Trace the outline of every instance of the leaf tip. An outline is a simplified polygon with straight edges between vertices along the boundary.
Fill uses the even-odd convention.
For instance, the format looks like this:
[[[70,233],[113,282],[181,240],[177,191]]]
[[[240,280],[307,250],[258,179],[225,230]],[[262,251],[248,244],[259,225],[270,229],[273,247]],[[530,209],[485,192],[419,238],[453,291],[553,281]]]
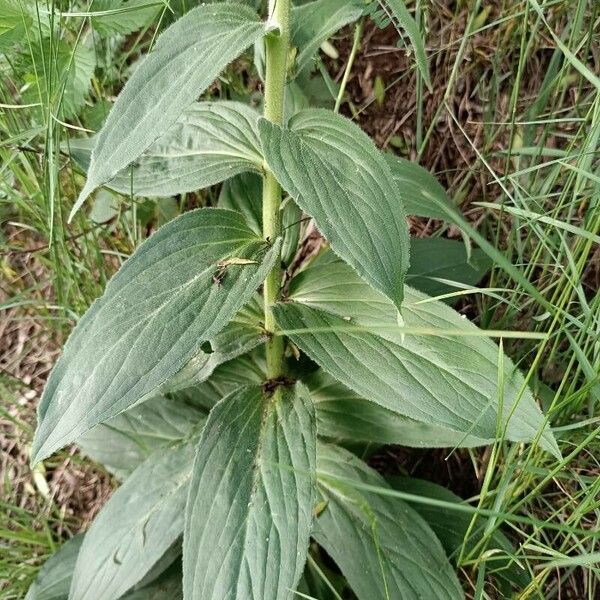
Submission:
[[[71,223],[75,215],[92,192],[96,188],[96,184],[92,180],[88,179],[83,189],[79,195],[75,203],[70,212],[68,219],[68,223]]]

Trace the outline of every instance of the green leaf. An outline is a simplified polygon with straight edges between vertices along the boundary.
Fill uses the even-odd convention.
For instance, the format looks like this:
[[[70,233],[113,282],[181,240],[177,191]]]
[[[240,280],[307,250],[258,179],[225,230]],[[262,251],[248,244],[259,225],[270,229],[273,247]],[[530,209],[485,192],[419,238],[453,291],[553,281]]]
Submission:
[[[426,521],[440,540],[449,558],[456,558],[464,542],[472,520],[471,516],[448,508],[407,501]],[[516,562],[511,562],[510,557],[515,555],[515,551],[511,543],[503,533],[497,530],[491,536],[485,547],[486,552],[490,559],[486,561],[486,572],[508,581],[524,589],[530,582],[530,578],[525,570]],[[442,486],[420,479],[409,477],[395,477],[386,478],[388,482],[394,489],[418,496],[440,500],[452,504],[460,504],[464,502],[460,497]],[[466,544],[467,552],[471,551],[482,539],[484,533],[481,526],[475,528]]]
[[[19,42],[22,42],[28,28],[33,25],[33,20],[31,15],[25,7],[17,0],[0,0],[0,52],[4,52]]]
[[[386,598],[397,600],[416,600],[421,599],[452,600],[464,598],[464,594],[439,541],[426,523],[415,510],[403,501],[353,487],[353,482],[389,489],[383,478],[352,454],[334,446],[320,444],[318,450],[317,474],[320,492],[324,507],[315,524],[313,536],[339,566],[359,600]]]
[[[214,338],[250,298],[278,257],[280,241],[270,248],[246,226],[240,214],[222,209],[201,209],[184,214],[167,224],[140,246],[108,285],[102,298],[96,301],[77,325],[49,379],[38,410],[38,425],[32,449],[32,462],[37,462],[92,428],[145,399],[152,397],[198,353],[205,342]]]
[[[384,154],[385,159],[396,183],[407,215],[411,215],[448,221],[461,227],[464,219],[456,206],[451,203],[444,189],[434,176],[420,165],[390,154]]]
[[[492,267],[492,262],[481,249],[473,250],[469,259],[465,245],[461,242],[440,238],[411,238],[411,265],[406,277],[407,283],[420,291],[432,296],[436,296],[455,291],[461,288],[475,286]],[[446,282],[456,282],[456,286]]]
[[[139,157],[147,148],[173,125],[181,114],[214,80],[227,65],[264,34],[266,28],[254,11],[240,5],[216,4],[198,6],[176,22],[159,37],[153,49],[138,67],[119,96],[100,134],[92,155],[87,181],[71,213],[71,217],[95,188],[109,180]]]
[[[114,35],[127,35],[150,25],[161,9],[161,0],[94,0],[90,10],[95,13],[107,11],[105,15],[91,17],[92,28],[102,37],[108,37]]]
[[[69,540],[53,555],[44,563],[37,575],[35,580],[29,589],[27,594],[24,600],[66,600],[68,596],[73,571],[81,545],[83,541],[83,535],[77,535]]]
[[[403,30],[409,39],[414,52],[417,66],[429,90],[433,90],[430,78],[425,46],[418,26],[415,20],[407,9],[403,0],[378,0],[382,9],[394,24],[399,33]]]
[[[262,178],[254,173],[244,173],[225,181],[220,194],[218,203],[219,207],[235,210],[243,215],[248,226],[258,235],[262,235]]]
[[[181,535],[184,524],[184,513],[195,451],[196,442],[192,440],[179,446],[159,449],[135,470],[101,510],[86,535],[77,560],[70,591],[69,600],[114,600],[120,597],[147,574],[155,564]]]
[[[121,600],[183,600],[182,569],[179,561],[158,578],[150,583],[138,589],[137,588],[123,596]]]
[[[309,65],[320,46],[334,34],[345,26],[358,20],[365,12],[366,5],[364,0],[347,0],[343,2],[336,0],[317,0],[293,8],[291,19],[291,44],[298,49],[296,60],[296,71],[300,72]]]
[[[471,447],[489,444],[493,439],[484,440],[432,424],[411,419],[366,399],[339,382],[321,369],[307,377],[304,381],[310,391],[315,406],[318,432],[320,436],[346,443],[361,442],[365,443],[392,444],[418,448],[431,447]]]
[[[29,84],[22,95],[23,103],[40,103],[45,106],[51,103],[55,111],[60,106],[58,113],[61,118],[68,118],[77,115],[84,104],[96,64],[96,59],[94,51],[79,43],[76,47],[62,40],[57,41],[47,37],[32,46],[31,53],[28,57],[31,63],[24,79]]]
[[[199,445],[187,508],[184,538],[184,589],[187,600],[290,600],[302,573],[307,553],[313,510],[316,432],[313,409],[306,389],[298,383],[294,388],[280,388],[270,397],[265,397],[259,386],[244,387],[223,399],[211,412]]]
[[[263,324],[264,312],[262,297],[257,292],[251,300],[220,333],[203,345],[204,350],[200,350],[183,369],[161,387],[163,393],[175,392],[205,381],[214,371],[218,366],[250,351],[267,340]]]
[[[257,130],[259,114],[251,108],[241,103],[224,101],[195,103],[184,111],[166,133],[155,142],[130,166],[121,171],[105,185],[121,194],[150,197],[166,197],[193,191],[213,185],[244,171],[259,171],[263,162]],[[98,138],[71,140],[68,147],[72,159],[86,172],[89,168],[92,150]]]
[[[397,188],[386,162],[368,137],[348,119],[324,110],[308,110],[297,114],[290,120],[289,129],[283,129],[264,120],[259,122],[259,130],[266,161],[278,180],[304,211],[314,218],[320,230],[330,241],[332,249],[372,285],[387,295],[399,309],[403,298],[404,278],[409,262],[409,241],[408,230]]]
[[[436,301],[419,304],[428,297],[407,287],[403,313],[405,332],[399,327],[395,307],[382,295],[365,284],[341,260],[307,268],[291,282],[289,301],[275,305],[274,310],[279,324],[296,345],[333,376],[362,396],[388,409],[413,419],[484,439],[495,439],[499,430],[498,404],[502,401],[503,409],[500,419],[509,440],[528,443],[543,431],[540,443],[547,451],[558,453],[556,443],[521,375],[508,358],[504,358],[503,389],[498,386],[498,346],[490,339],[481,335],[480,330],[442,302]]]
[[[94,428],[76,441],[82,451],[93,460],[100,463],[110,472],[120,479],[124,479],[128,475],[155,451],[187,437],[197,425],[206,419],[206,413],[181,399],[157,396],[125,412]]]
[[[220,193],[218,206],[235,210],[243,214],[251,229],[261,236],[262,228],[262,178],[255,173],[243,173],[225,182]],[[281,206],[282,232],[282,242],[281,263],[288,266],[297,252],[301,226],[302,212],[292,199],[286,198]]]

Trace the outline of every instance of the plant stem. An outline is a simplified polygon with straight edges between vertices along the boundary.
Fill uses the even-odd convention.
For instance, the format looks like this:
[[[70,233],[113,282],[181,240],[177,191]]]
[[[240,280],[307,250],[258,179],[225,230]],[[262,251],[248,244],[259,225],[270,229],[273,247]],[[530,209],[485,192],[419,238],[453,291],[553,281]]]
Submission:
[[[340,89],[335,103],[334,112],[338,113],[343,99],[351,71],[358,51],[360,46],[364,25],[364,20],[362,17],[358,22],[354,30],[353,45],[348,60],[340,87]]]
[[[266,62],[264,118],[278,125],[283,125],[284,98],[289,44],[290,0],[269,0],[269,17],[279,28],[279,33],[268,34],[265,39]],[[267,170],[263,182],[263,237],[273,243],[281,233],[281,222],[280,209],[282,197],[281,187],[271,172]],[[282,276],[279,260],[264,282],[264,322],[266,333],[273,334],[277,328],[271,306],[279,298]],[[284,340],[282,336],[271,336],[266,346],[267,375],[270,379],[282,376],[283,366]]]

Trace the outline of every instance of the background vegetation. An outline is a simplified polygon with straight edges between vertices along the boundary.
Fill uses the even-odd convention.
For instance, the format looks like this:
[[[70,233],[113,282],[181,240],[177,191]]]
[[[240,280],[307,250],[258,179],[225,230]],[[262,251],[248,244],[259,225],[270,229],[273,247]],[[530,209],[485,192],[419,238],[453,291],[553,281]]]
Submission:
[[[532,579],[519,598],[600,598],[600,552],[597,535],[600,506],[600,205],[600,4],[595,0],[418,0],[406,3],[418,17],[427,47],[434,89],[427,91],[393,26],[344,29],[325,46],[315,67],[326,83],[311,92],[333,107],[355,39],[360,49],[349,76],[341,109],[373,136],[381,148],[418,162],[436,175],[478,234],[473,240],[495,261],[478,294],[463,294],[457,307],[484,328],[534,331],[546,335],[544,340],[505,340],[505,348],[525,372],[557,435],[564,459],[516,445],[450,452],[384,448],[371,463],[386,474],[408,473],[442,483],[477,507],[504,515],[502,529],[515,541],[515,559],[527,567]],[[21,600],[38,568],[63,540],[85,528],[114,488],[110,476],[69,448],[32,473],[28,466],[28,449],[35,421],[35,405],[61,344],[78,317],[101,292],[112,272],[156,227],[188,208],[213,202],[218,192],[142,202],[101,190],[69,226],[65,220],[83,182],[81,170],[68,158],[70,142],[98,130],[115,96],[161,28],[186,9],[185,1],[116,0],[64,1],[0,0],[0,599]],[[238,60],[208,92],[211,97],[259,100],[260,80],[247,59]],[[473,598],[499,598],[486,578],[486,565],[495,558],[465,545],[457,558],[465,587]],[[413,219],[411,235],[461,238],[459,231],[440,222]],[[498,522],[484,512],[475,521],[492,529]],[[306,252],[319,243],[314,233],[305,242]]]

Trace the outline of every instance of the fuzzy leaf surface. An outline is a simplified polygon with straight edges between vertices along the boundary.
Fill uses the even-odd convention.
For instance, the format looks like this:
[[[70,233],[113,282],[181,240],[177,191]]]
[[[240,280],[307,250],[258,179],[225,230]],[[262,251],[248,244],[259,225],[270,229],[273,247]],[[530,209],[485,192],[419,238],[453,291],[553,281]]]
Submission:
[[[67,600],[74,568],[84,537],[83,535],[77,535],[69,540],[60,547],[58,551],[49,558],[40,569],[34,581],[28,591],[25,600]]]
[[[508,358],[504,357],[503,388],[501,395],[498,383],[498,347],[491,339],[481,336],[477,328],[444,303],[435,301],[419,304],[426,296],[408,287],[403,308],[404,328],[416,328],[419,333],[403,333],[398,323],[395,307],[385,297],[362,282],[347,265],[338,260],[311,266],[297,275],[290,285],[290,301],[278,304],[274,308],[277,320],[295,344],[333,376],[362,396],[404,416],[482,439],[497,438],[499,401],[502,397],[501,423],[506,426],[506,437],[511,441],[530,442],[543,430],[540,443],[547,450],[557,454],[556,443],[549,429],[544,427],[544,419],[521,375]]]
[[[158,39],[153,49],[140,64],[121,92],[100,133],[92,155],[86,184],[73,208],[72,216],[95,188],[109,180],[139,157],[147,148],[173,125],[179,117],[207,88],[225,67],[265,33],[265,27],[255,12],[246,6],[225,4],[197,6],[167,29]]]
[[[224,101],[220,102],[198,102],[187,108],[165,134],[156,141],[128,167],[122,170],[105,185],[121,194],[148,197],[166,197],[193,191],[213,185],[240,173],[259,170],[263,161],[257,132],[258,112],[241,103]],[[89,169],[92,150],[98,138],[83,138],[70,142],[68,149],[72,158],[85,172]]]
[[[353,487],[353,482],[389,489],[384,479],[354,455],[338,447],[321,444],[318,451],[317,468],[318,486],[322,501],[326,503],[315,524],[313,536],[339,566],[359,600],[371,600],[375,598],[388,598],[396,600],[419,600],[425,598],[440,600],[458,600],[464,598],[464,593],[439,541],[427,524],[408,504],[400,500]]]
[[[39,461],[64,445],[75,440],[97,424],[104,422],[143,400],[153,397],[168,380],[180,372],[201,349],[202,344],[217,335],[251,297],[275,262],[280,244],[279,240],[271,247],[249,229],[240,214],[222,209],[200,209],[185,214],[171,221],[141,245],[109,283],[103,296],[92,305],[72,333],[48,381],[38,409],[38,425],[32,449],[32,461]]]
[[[86,535],[77,560],[69,597],[70,600],[115,600],[140,581],[179,537],[183,530],[185,506],[196,445],[194,441],[189,441],[178,446],[160,449],[141,464],[114,494],[98,515]]]
[[[304,380],[309,388],[316,412],[318,433],[322,437],[343,442],[360,442],[382,444],[393,444],[419,448],[434,447],[470,447],[486,445],[494,441],[490,439],[481,439],[426,422],[417,421],[364,398],[320,369]]]
[[[293,388],[283,388],[270,398],[266,399],[260,386],[246,386],[224,398],[211,412],[199,445],[187,507],[184,540],[184,593],[187,600],[286,600],[291,598],[304,568],[312,519],[316,449],[316,429],[313,410],[307,391],[299,384]]]
[[[205,412],[178,398],[171,399],[164,396],[157,396],[95,427],[76,442],[84,453],[93,460],[100,463],[118,478],[123,479],[148,458],[156,450],[183,439],[190,434],[193,428],[206,418]]]
[[[290,119],[289,128],[284,129],[262,119],[258,124],[265,159],[282,186],[305,212],[314,218],[320,230],[328,239],[334,252],[355,269],[366,281],[389,297],[399,309],[402,302],[405,276],[409,263],[409,238],[407,225],[396,185],[386,162],[369,137],[348,119],[324,110],[315,109],[300,112]]]
[[[296,69],[298,73],[308,66],[321,45],[334,34],[345,26],[358,20],[365,12],[365,0],[347,0],[343,2],[336,0],[317,0],[292,8],[291,42],[298,50],[296,58]]]

